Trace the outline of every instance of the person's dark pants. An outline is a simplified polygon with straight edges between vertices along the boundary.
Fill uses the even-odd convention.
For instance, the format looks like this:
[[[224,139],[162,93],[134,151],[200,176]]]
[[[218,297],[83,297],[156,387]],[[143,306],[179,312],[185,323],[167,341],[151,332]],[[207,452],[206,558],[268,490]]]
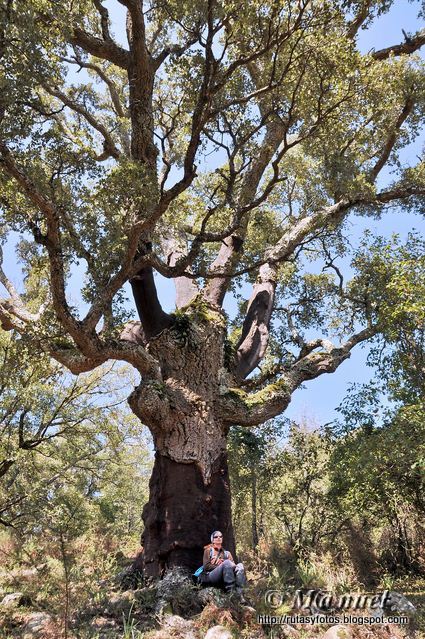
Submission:
[[[244,567],[242,563],[237,563],[234,569],[235,573],[236,590],[240,592],[241,592],[243,587],[245,587],[247,583],[247,579],[245,574]]]
[[[246,584],[246,579],[243,566],[241,563],[236,565],[230,560],[228,559],[208,573],[204,573],[202,579],[203,585],[209,585],[219,587],[224,587],[227,593],[235,588],[240,589]]]

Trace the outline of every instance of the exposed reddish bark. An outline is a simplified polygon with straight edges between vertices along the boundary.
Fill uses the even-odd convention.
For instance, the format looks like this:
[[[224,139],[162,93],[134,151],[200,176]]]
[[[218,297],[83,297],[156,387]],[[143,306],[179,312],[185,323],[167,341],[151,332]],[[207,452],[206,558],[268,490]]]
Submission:
[[[145,570],[147,576],[161,575],[164,570],[173,566],[183,566],[194,570],[202,564],[203,546],[210,541],[211,532],[218,529],[222,531],[224,536],[224,545],[235,557],[235,546],[231,514],[231,499],[226,452],[222,453],[213,466],[209,483],[205,484],[199,467],[194,463],[178,463],[156,452],[153,472],[150,481],[150,498],[143,511],[143,518],[145,526],[143,541],[145,553]]]
[[[216,402],[227,373],[224,365],[225,327],[221,312],[217,308],[194,305],[188,309],[185,322],[168,327],[149,341],[148,350],[160,363],[162,381],[143,379],[130,398],[130,404],[133,410],[150,429],[153,435],[156,454],[153,472],[150,482],[150,497],[143,514],[145,526],[143,539],[146,575],[159,576],[168,567],[179,565],[196,569],[202,562],[202,551],[213,530],[220,529],[225,536],[225,545],[233,554],[235,550],[231,516],[230,490],[227,464],[226,441],[228,426],[216,415]]]

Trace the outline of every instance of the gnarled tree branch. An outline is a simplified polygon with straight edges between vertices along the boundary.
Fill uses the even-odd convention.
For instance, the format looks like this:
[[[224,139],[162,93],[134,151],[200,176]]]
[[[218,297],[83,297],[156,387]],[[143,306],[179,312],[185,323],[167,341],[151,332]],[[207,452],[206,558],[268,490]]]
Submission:
[[[405,42],[381,49],[372,53],[372,57],[377,60],[383,60],[393,56],[399,56],[413,53],[422,47],[425,43],[425,29],[420,31],[412,37],[407,37]]]
[[[230,277],[220,276],[223,271],[230,270],[234,267],[243,245],[249,219],[249,215],[247,213],[241,220],[240,228],[224,240],[217,256],[210,268],[211,274],[218,273],[216,277],[208,284],[205,295],[213,304],[222,305],[230,281]],[[285,133],[285,129],[280,120],[276,119],[268,125],[266,135],[257,155],[244,178],[241,190],[241,198],[239,204],[239,209],[251,204],[263,174],[283,139]]]
[[[252,426],[260,424],[282,413],[290,403],[292,394],[303,382],[314,379],[322,374],[334,372],[350,355],[352,349],[355,345],[373,337],[378,331],[378,327],[372,326],[355,333],[343,344],[336,346],[326,340],[317,340],[317,346],[322,346],[324,350],[311,352],[300,359],[279,380],[257,392],[250,394],[240,390],[232,389],[220,399],[217,409],[221,418],[227,423],[236,424],[243,426]]]
[[[145,266],[138,271],[130,280],[131,285],[135,302],[145,335],[148,340],[172,324],[172,320],[170,316],[164,312],[159,301],[155,284],[153,270],[151,266]],[[150,243],[146,243],[144,247],[139,248],[139,257],[142,257],[145,252],[149,252],[152,248]]]
[[[368,18],[370,14],[370,8],[372,4],[372,0],[364,0],[357,14],[348,24],[347,33],[348,37],[354,38],[361,27]]]
[[[105,159],[110,156],[116,159],[121,155],[113,139],[111,134],[103,124],[97,119],[82,105],[77,102],[55,87],[54,88],[44,84],[43,87],[46,92],[60,100],[63,104],[76,113],[82,116],[88,123],[92,127],[100,133],[104,141],[104,145]]]
[[[262,359],[267,348],[269,335],[269,325],[272,314],[277,275],[277,267],[266,264],[260,267],[258,279],[252,291],[242,329],[242,334],[237,346],[236,363],[236,377],[244,378],[255,369]]]
[[[128,51],[119,46],[114,42],[110,40],[103,40],[88,33],[77,26],[73,31],[70,40],[70,44],[77,46],[96,57],[109,61],[123,69],[128,69],[130,59],[130,55]]]

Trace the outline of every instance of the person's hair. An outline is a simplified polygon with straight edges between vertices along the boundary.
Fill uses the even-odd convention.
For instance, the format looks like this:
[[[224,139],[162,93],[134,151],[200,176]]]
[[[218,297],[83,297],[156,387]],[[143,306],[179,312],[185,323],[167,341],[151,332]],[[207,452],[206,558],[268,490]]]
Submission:
[[[213,543],[214,535],[216,535],[218,533],[223,536],[222,532],[218,530],[214,531],[211,535],[211,539],[210,537],[211,543]]]

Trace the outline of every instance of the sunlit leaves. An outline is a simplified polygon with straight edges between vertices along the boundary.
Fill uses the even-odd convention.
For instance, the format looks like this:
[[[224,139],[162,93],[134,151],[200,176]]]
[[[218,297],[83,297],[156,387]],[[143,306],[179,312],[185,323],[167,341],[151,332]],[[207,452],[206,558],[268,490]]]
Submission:
[[[352,515],[365,513],[377,523],[381,523],[384,516],[391,522],[396,515],[404,506],[413,505],[423,514],[424,505],[421,496],[425,477],[422,462],[424,458],[424,420],[423,409],[419,406],[404,407],[380,428],[366,425],[355,430],[337,445],[332,458],[334,469],[333,473],[334,493],[340,499],[347,513]],[[373,405],[369,405],[369,411],[373,414]]]
[[[87,526],[87,520],[95,514],[86,503],[87,497],[93,498],[103,485],[103,479],[111,483],[114,467],[131,444],[138,442],[133,451],[133,476],[143,469],[137,467],[138,462],[143,466],[147,460],[139,451],[145,447],[139,422],[131,416],[123,398],[129,382],[128,371],[110,366],[73,379],[41,351],[35,352],[32,344],[24,339],[19,339],[0,331],[0,356],[2,365],[0,379],[1,396],[0,401],[1,430],[0,447],[0,476],[4,476],[0,490],[2,519],[30,532],[37,532],[42,518],[43,525],[55,534],[64,533],[78,536]]]

